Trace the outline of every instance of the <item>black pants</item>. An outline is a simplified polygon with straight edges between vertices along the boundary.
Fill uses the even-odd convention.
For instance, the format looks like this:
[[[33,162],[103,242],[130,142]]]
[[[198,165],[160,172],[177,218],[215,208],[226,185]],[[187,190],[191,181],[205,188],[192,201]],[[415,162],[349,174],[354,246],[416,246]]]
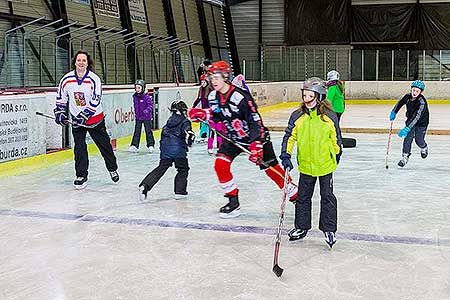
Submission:
[[[174,163],[177,170],[177,174],[174,180],[174,190],[175,194],[187,195],[187,179],[189,171],[188,158],[179,158],[177,159],[161,159],[159,165],[146,176],[143,180],[140,185],[141,186],[145,184],[148,190],[151,190],[155,184],[159,181],[169,168]]]
[[[327,231],[336,232],[337,228],[337,200],[333,192],[333,182],[332,173],[319,177],[320,191],[321,198],[319,228],[322,231]],[[311,228],[311,216],[312,204],[311,202],[317,177],[314,177],[301,173],[300,174],[298,189],[299,191],[296,203],[295,212],[295,228],[310,230]]]
[[[425,136],[427,128],[428,127],[413,127],[406,137],[404,139],[403,144],[403,148],[402,152],[406,154],[410,154],[411,152],[411,148],[413,139],[414,139],[418,147],[422,149],[427,147],[427,143],[425,141]]]
[[[145,129],[147,147],[154,146],[155,142],[154,137],[152,131],[152,121],[150,120],[136,120],[135,123],[135,127],[133,136],[131,144],[137,148],[139,148],[141,134],[142,126],[143,124]]]
[[[117,161],[110,142],[110,138],[106,130],[104,119],[99,124],[92,128],[78,127],[73,127],[72,132],[74,140],[74,145],[75,167],[77,177],[88,177],[88,171],[89,161],[86,140],[87,131],[97,146],[105,162],[108,171],[113,171],[118,170]]]

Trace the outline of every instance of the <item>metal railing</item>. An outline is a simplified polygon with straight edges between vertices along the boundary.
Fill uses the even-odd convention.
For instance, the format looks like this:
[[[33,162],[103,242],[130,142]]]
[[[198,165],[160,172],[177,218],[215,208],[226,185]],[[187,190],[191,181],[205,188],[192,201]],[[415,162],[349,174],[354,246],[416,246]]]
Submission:
[[[275,46],[263,46],[261,50],[260,60],[243,60],[242,65],[247,79],[254,80],[277,81],[303,80],[314,76],[325,78],[328,71],[333,70],[339,70],[342,80],[371,81],[386,81],[419,79],[430,80],[450,80],[450,50],[418,50],[396,49],[354,49],[350,47],[297,47]]]
[[[5,32],[4,39],[4,63],[0,81],[6,87],[27,87],[57,85],[60,78],[71,69],[71,60],[74,53],[79,49],[84,49],[90,53],[96,63],[96,72],[103,80],[104,84],[131,84],[138,78],[150,82],[177,82],[176,74],[182,69],[185,82],[197,82],[195,70],[204,58],[200,57],[192,57],[183,49],[198,44],[198,41],[180,39],[169,36],[165,37],[146,33],[132,32],[127,33],[126,29],[118,31],[114,28],[96,27],[91,24],[80,26],[75,22],[62,26],[62,19],[53,21],[43,25],[41,23],[46,18],[42,17]],[[177,61],[175,57],[182,58]],[[176,61],[178,66],[174,67]]]

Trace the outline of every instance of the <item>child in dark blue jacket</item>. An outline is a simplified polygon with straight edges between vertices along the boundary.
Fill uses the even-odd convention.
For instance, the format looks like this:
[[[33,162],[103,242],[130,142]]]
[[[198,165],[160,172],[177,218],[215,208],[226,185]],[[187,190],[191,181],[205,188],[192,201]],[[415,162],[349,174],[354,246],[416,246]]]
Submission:
[[[170,107],[171,115],[162,130],[160,144],[160,164],[144,178],[140,185],[140,200],[146,200],[147,194],[173,164],[174,162],[177,173],[174,180],[174,185],[175,199],[181,199],[187,197],[187,180],[189,169],[187,154],[188,149],[192,144],[195,138],[195,134],[192,130],[191,123],[186,115],[188,107],[184,101],[174,101]]]

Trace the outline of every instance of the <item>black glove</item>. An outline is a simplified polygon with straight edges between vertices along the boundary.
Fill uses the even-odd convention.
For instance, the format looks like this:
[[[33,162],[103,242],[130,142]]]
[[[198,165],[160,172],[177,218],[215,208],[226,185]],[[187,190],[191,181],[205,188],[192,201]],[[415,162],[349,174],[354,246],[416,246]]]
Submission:
[[[75,124],[73,125],[83,126],[87,123],[86,122],[90,117],[90,116],[87,112],[83,111],[78,114],[78,115],[73,118],[73,120]]]
[[[282,153],[280,156],[281,162],[284,169],[287,170],[287,169],[291,170],[293,169],[293,165],[291,161],[291,155],[287,153]]]
[[[58,125],[65,126],[68,122],[67,114],[65,109],[60,108],[56,108],[54,109],[55,121]]]
[[[340,151],[336,156],[336,161],[338,165],[340,162],[341,157],[343,152],[342,149],[342,147]]]
[[[194,142],[195,138],[195,133],[193,131],[189,130],[190,131],[186,131],[186,144],[189,146],[187,147],[191,147]]]

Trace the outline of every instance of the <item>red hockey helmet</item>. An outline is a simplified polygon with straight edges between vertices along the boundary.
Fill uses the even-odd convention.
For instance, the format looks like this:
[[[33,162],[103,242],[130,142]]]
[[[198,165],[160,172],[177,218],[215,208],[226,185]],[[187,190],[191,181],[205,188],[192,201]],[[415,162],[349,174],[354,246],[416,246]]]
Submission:
[[[200,77],[200,81],[207,81],[207,77],[206,74],[202,74]]]
[[[213,63],[209,66],[207,71],[208,75],[216,74],[217,73],[221,73],[224,77],[225,79],[229,79],[231,76],[231,68],[229,64],[225,61],[218,61]]]

